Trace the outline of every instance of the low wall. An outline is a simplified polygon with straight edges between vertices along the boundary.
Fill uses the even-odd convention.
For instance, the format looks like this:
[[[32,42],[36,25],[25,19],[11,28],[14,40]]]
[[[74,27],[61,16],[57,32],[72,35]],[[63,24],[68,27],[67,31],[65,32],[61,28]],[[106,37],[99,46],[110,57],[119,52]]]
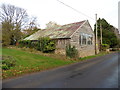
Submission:
[[[65,49],[56,49],[55,52],[55,54],[66,55],[66,53]]]
[[[88,47],[87,49],[83,48],[85,49],[78,50],[79,57],[84,57],[88,56],[95,55],[95,50],[93,49],[88,50]],[[66,53],[65,49],[56,49],[55,52],[55,54],[66,55]]]

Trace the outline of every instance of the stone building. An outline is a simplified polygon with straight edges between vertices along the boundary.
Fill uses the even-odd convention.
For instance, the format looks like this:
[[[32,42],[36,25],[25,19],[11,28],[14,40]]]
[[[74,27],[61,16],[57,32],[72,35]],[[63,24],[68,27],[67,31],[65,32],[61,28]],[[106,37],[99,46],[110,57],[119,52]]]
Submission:
[[[88,20],[84,20],[84,21],[68,24],[55,28],[46,29],[37,31],[37,32],[26,38],[23,40],[33,40],[33,41],[37,40],[41,37],[49,37],[54,40],[56,40],[56,49],[55,53],[64,54],[65,54],[65,49],[67,45],[71,44],[71,46],[75,46],[79,53],[79,56],[82,57],[93,55],[95,54],[95,36],[93,31],[90,25]]]

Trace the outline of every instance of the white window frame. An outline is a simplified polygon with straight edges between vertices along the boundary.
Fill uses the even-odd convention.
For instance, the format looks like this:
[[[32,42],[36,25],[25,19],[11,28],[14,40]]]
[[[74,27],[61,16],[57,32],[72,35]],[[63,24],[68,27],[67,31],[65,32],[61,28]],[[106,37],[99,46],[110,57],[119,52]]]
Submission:
[[[79,39],[82,39],[80,40],[79,40],[79,44],[82,46],[88,45],[92,45],[93,43],[93,35],[82,33],[80,33]],[[83,36],[85,36],[86,40],[86,44],[83,44]],[[91,38],[91,42],[90,43],[92,44],[88,44],[89,39],[88,41],[89,37]]]

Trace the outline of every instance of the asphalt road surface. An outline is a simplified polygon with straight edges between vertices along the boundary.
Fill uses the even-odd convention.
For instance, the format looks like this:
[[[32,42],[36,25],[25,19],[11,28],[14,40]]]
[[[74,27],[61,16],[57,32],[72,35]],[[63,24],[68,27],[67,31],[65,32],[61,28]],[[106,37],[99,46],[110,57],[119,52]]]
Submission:
[[[111,54],[84,61],[70,65],[69,65],[54,69],[41,72],[33,73],[35,74],[26,75],[12,79],[3,80],[3,88],[118,88],[118,60],[120,60],[118,53],[114,53],[112,54]]]

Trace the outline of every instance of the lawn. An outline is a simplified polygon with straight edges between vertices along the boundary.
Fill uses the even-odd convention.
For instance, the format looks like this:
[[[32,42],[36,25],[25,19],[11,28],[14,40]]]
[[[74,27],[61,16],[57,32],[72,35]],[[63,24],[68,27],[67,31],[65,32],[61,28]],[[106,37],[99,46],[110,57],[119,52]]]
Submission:
[[[12,49],[8,48],[2,48],[2,54],[5,55],[11,56],[16,60],[16,64],[13,68],[12,66],[9,70],[4,70],[2,71],[2,75],[3,79],[11,78],[14,77],[22,75],[31,73],[36,72],[37,72],[50,69],[61,66],[65,65],[70,64],[84,60],[97,57],[98,56],[102,56],[106,54],[106,53],[103,52],[97,55],[90,56],[78,59],[79,60],[70,60],[72,59],[65,60],[61,57],[62,58],[56,58],[57,56],[52,57],[50,56],[44,56],[44,55],[39,53],[39,54],[32,53],[28,51],[25,51],[21,49],[17,49],[13,48]],[[59,55],[58,57],[60,57]]]
[[[16,63],[15,67],[12,67],[8,70],[3,70],[2,77],[3,75],[3,79],[8,78],[9,78],[25,74],[33,72],[35,72],[49,69],[60,66],[73,63],[77,61],[69,60],[64,60],[56,59],[51,57],[40,55],[35,54],[20,50],[5,48],[2,49],[2,54],[5,55],[7,55],[12,56],[15,60],[16,58]]]

